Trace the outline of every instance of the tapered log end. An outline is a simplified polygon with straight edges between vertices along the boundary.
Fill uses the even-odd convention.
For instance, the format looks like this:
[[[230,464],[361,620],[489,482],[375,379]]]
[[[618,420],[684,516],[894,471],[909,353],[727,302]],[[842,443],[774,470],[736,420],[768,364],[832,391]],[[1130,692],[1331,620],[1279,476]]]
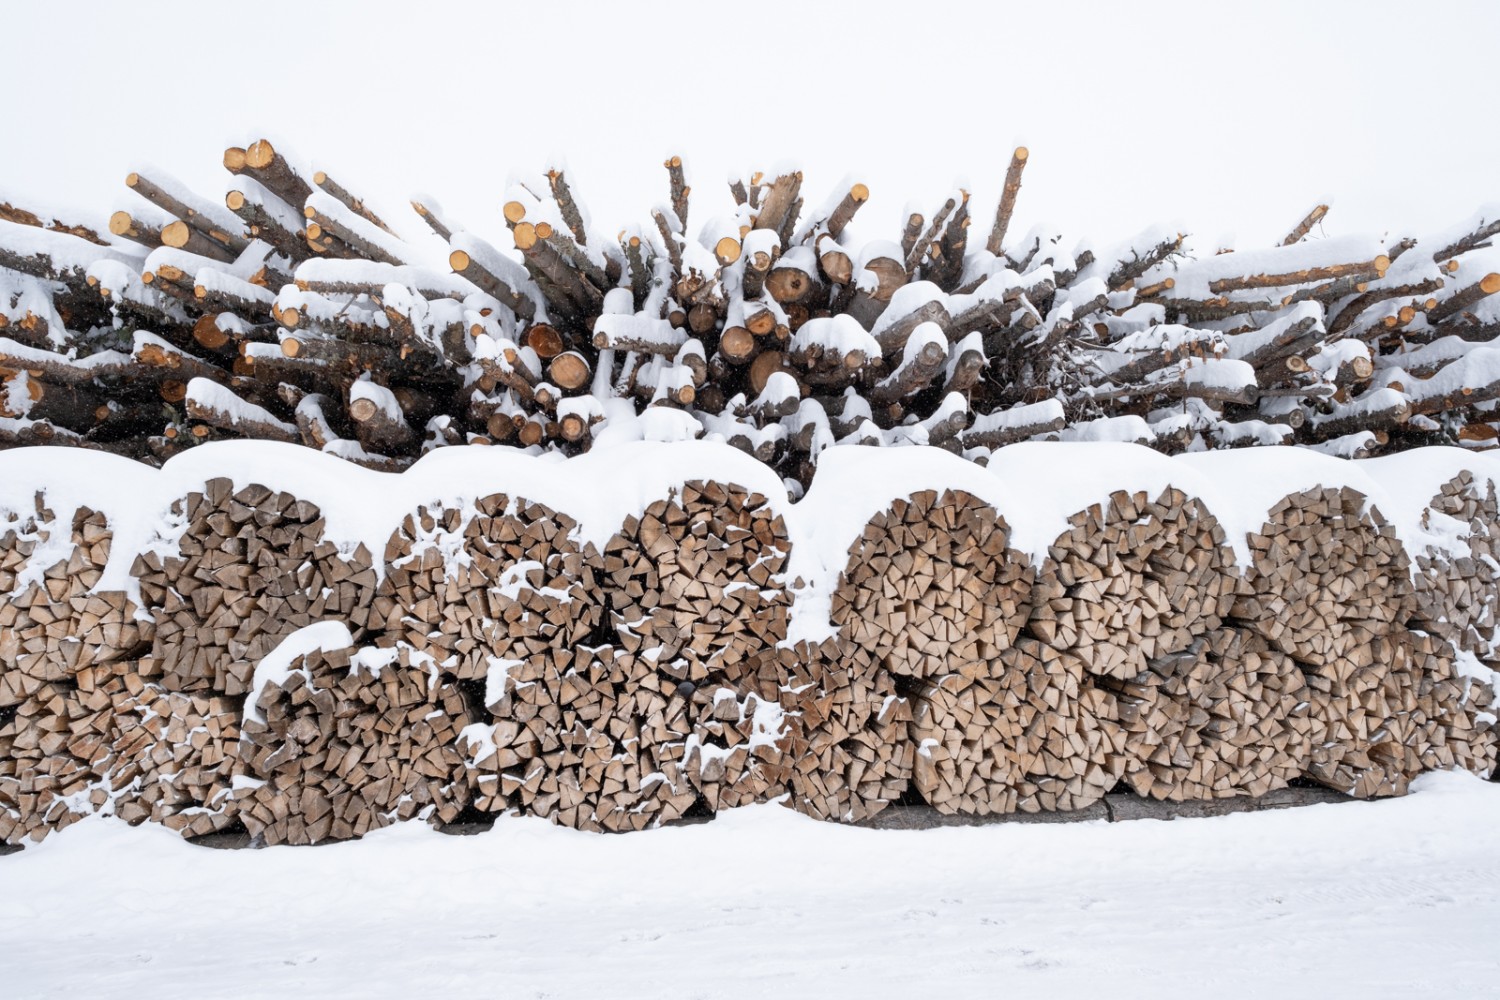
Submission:
[[[469,255],[464,250],[454,250],[450,253],[449,260],[451,269],[455,272],[461,273],[468,269],[471,263]]]

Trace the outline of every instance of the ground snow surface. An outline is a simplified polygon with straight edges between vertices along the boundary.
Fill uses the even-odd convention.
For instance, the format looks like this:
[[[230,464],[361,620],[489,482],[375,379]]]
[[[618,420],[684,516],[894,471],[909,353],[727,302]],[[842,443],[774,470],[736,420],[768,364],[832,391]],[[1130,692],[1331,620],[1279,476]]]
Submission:
[[[0,995],[7,997],[418,997],[467,994],[503,997],[1090,997],[1500,997],[1500,785],[1445,772],[1422,777],[1406,799],[1191,820],[875,831],[818,823],[771,804],[728,812],[708,824],[613,836],[576,833],[536,820],[503,819],[484,836],[448,837],[414,824],[387,829],[356,844],[218,852],[188,845],[161,828],[92,819],[0,863]]]

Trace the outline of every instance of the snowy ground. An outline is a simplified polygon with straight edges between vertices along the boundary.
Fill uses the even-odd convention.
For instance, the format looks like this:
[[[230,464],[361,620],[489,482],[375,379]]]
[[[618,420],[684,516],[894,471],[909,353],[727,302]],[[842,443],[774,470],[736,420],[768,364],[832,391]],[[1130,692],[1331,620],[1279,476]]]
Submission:
[[[1500,996],[1500,785],[1442,773],[1421,779],[1408,799],[1193,820],[879,831],[820,825],[774,806],[743,809],[705,825],[610,837],[574,833],[533,821],[503,821],[488,835],[453,839],[409,825],[354,844],[255,851],[212,851],[187,845],[162,829],[87,822],[34,849],[0,860],[0,995],[7,997],[417,997],[469,993],[508,997],[982,997]]]

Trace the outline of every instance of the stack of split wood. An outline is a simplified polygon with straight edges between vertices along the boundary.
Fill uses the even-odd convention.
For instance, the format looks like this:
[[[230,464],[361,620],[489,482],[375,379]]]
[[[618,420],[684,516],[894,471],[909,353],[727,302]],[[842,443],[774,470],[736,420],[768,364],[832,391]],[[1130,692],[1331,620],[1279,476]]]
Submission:
[[[132,660],[150,647],[151,623],[136,619],[136,608],[123,592],[97,590],[113,536],[103,514],[83,508],[61,523],[38,495],[35,512],[0,524],[0,665],[0,844],[38,839],[106,806],[111,798],[106,779],[114,764],[115,698],[122,690],[122,676],[133,670]]]
[[[787,727],[787,804],[798,811],[820,819],[852,823],[872,817],[907,793],[914,766],[914,750],[907,731],[912,719],[910,701],[899,693],[895,676],[868,651],[837,636],[818,643],[802,642],[775,650],[782,679],[782,701]]]
[[[1407,554],[1392,529],[1362,494],[1348,488],[1323,488],[1288,496],[1271,509],[1267,523],[1249,539],[1252,556],[1245,593],[1236,600],[1233,612],[1279,650],[1293,658],[1306,674],[1312,738],[1307,776],[1332,787],[1363,796],[1400,793],[1420,769],[1426,748],[1414,726],[1421,672],[1414,660],[1416,637],[1405,628],[1415,608]]]
[[[268,843],[306,844],[354,838],[395,821],[423,818],[440,824],[454,821],[467,807],[469,784],[457,743],[460,732],[474,720],[452,676],[441,671],[429,655],[404,646],[314,649],[292,658],[280,676],[266,678],[245,713],[242,752],[249,781],[237,796],[237,815],[250,833]]]
[[[106,449],[153,463],[214,438],[252,437],[301,443],[379,469],[400,469],[430,448],[469,442],[581,452],[610,423],[643,420],[626,435],[720,438],[774,466],[784,479],[805,488],[824,449],[837,444],[933,444],[981,461],[1000,444],[1035,438],[1135,440],[1165,451],[1296,442],[1348,457],[1442,442],[1487,449],[1500,440],[1500,354],[1491,343],[1500,327],[1500,219],[1492,209],[1424,239],[1325,238],[1318,204],[1273,248],[1196,247],[1178,232],[1153,232],[1119,242],[1072,241],[1042,229],[1018,235],[1011,226],[1029,152],[1016,149],[992,213],[959,188],[905,217],[900,231],[857,238],[853,221],[872,195],[866,183],[842,183],[819,203],[797,169],[733,180],[723,206],[692,211],[682,159],[666,161],[668,197],[640,224],[613,231],[590,226],[569,175],[560,167],[508,187],[500,218],[458,222],[425,196],[392,210],[262,138],[224,151],[228,193],[203,197],[156,170],[129,174],[134,203],[97,227],[28,210],[16,199],[0,199],[0,445],[47,443]],[[504,233],[492,243],[470,225]]]
[[[167,555],[156,549],[141,554],[134,567],[144,601],[152,608],[157,624],[148,664],[169,690],[245,695],[256,663],[291,632],[326,618],[337,618],[362,632],[372,605],[377,574],[371,554],[362,546],[347,558],[322,538],[323,520],[315,504],[254,484],[237,488],[231,479],[217,478],[173,507],[172,518],[181,535]]]
[[[565,714],[557,699],[558,679],[593,659],[588,647],[598,636],[603,614],[593,566],[576,540],[576,522],[544,505],[498,493],[469,504],[432,504],[411,513],[386,545],[386,569],[371,624],[437,661],[456,678],[475,718],[459,745],[468,757],[474,805],[483,812],[517,811],[554,816],[559,808],[558,763],[562,756],[560,728]]]
[[[1401,539],[1365,496],[1347,487],[1313,489],[1283,498],[1246,540],[1251,562],[1239,567],[1214,512],[1184,491],[1116,492],[1078,513],[1036,559],[1019,549],[996,507],[963,489],[917,491],[886,504],[857,532],[834,582],[789,581],[796,512],[749,488],[707,479],[682,483],[609,532],[512,493],[432,499],[394,525],[380,563],[329,543],[317,508],[288,492],[216,478],[181,501],[135,566],[147,620],[123,594],[101,589],[133,555],[109,556],[113,527],[87,507],[57,517],[42,497],[0,535],[0,844],[37,839],[93,813],[161,823],[192,837],[241,827],[266,844],[348,839],[395,821],[420,819],[442,826],[507,812],[539,816],[573,828],[624,832],[772,798],[815,817],[855,823],[917,796],[940,812],[982,815],[1083,809],[1113,790],[1175,801],[1261,795],[1303,778],[1358,796],[1401,794],[1422,770],[1456,767],[1487,775],[1496,769],[1495,692],[1479,680],[1494,662],[1489,613],[1459,605],[1494,591],[1495,498],[1485,481],[1464,474],[1443,485],[1423,516],[1433,542],[1413,573]]]
[[[1413,554],[1419,571],[1415,577],[1416,620],[1421,628],[1451,643],[1458,650],[1491,660],[1495,649],[1497,618],[1500,613],[1500,510],[1493,485],[1478,483],[1466,470],[1441,487],[1422,514],[1425,529],[1451,534],[1459,538],[1459,554],[1435,548]]]

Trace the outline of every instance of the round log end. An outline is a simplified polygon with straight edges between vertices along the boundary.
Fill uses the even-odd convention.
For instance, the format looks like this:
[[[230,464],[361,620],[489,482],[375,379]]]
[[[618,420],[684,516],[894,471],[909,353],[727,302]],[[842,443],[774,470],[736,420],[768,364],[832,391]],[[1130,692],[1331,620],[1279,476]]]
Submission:
[[[314,172],[313,177],[314,184],[320,187],[324,186],[328,181],[328,175],[323,171],[319,170]]]
[[[453,271],[461,273],[469,268],[471,262],[468,254],[462,250],[454,250],[450,253],[449,260],[450,266]]]
[[[561,337],[555,328],[547,324],[538,324],[531,326],[526,335],[528,345],[544,360],[556,357],[563,351],[564,345]]]
[[[234,173],[239,173],[246,165],[246,150],[241,147],[230,147],[225,149],[223,156],[223,164],[226,169]]]
[[[567,390],[578,390],[588,383],[591,373],[587,360],[580,354],[571,351],[559,354],[549,364],[549,376],[554,383]]]
[[[126,176],[125,183],[127,187],[133,188],[137,187],[140,181],[139,173],[131,172]]]
[[[513,230],[513,236],[516,247],[524,251],[531,249],[536,245],[538,238],[536,227],[527,222],[519,222]]]
[[[302,350],[302,345],[298,339],[290,337],[281,340],[281,346],[284,356],[291,358],[297,358]]]
[[[1023,146],[1018,146],[1015,150],[1013,156],[1016,161],[1025,162],[1029,157],[1029,151],[1027,147]]]
[[[348,410],[350,416],[353,420],[363,423],[368,421],[373,417],[378,409],[374,401],[366,398],[351,400]]]
[[[715,246],[715,255],[721,265],[727,265],[732,264],[740,258],[742,248],[738,239],[727,236],[720,239]]]
[[[226,207],[233,211],[239,211],[244,207],[246,200],[243,192],[236,190],[232,190],[226,193],[225,199]]]
[[[263,138],[256,141],[246,148],[244,162],[245,166],[255,169],[263,169],[269,166],[275,158],[276,152],[273,145],[269,140]]]
[[[183,248],[189,240],[191,233],[186,223],[180,220],[176,220],[162,227],[160,237],[164,245],[173,248]]]
[[[503,214],[505,219],[512,224],[520,223],[525,217],[526,212],[525,207],[520,201],[508,201],[503,207]]]
[[[1480,289],[1486,295],[1491,295],[1500,292],[1500,273],[1489,273],[1480,282]]]
[[[111,216],[109,222],[109,231],[114,235],[124,235],[130,231],[133,226],[134,221],[129,212],[125,211],[116,211]]]
[[[868,199],[869,195],[869,190],[866,184],[860,183],[855,183],[850,190],[850,196],[853,201],[862,203]]]
[[[682,163],[681,157],[675,155],[670,157],[665,161],[664,166],[667,168],[672,169],[681,167]]]

